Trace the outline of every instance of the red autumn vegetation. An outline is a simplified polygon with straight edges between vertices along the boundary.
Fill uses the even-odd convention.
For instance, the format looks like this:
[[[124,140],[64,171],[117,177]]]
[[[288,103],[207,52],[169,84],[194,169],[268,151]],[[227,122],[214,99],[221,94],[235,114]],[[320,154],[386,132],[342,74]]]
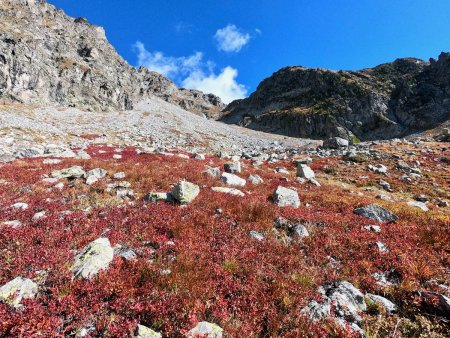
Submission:
[[[214,157],[198,160],[154,154],[137,154],[133,148],[123,149],[121,159],[112,159],[115,148],[102,146],[88,148],[91,160],[64,159],[59,165],[45,165],[40,158],[21,160],[0,166],[0,222],[18,220],[23,224],[17,229],[0,224],[0,286],[20,275],[40,282],[39,294],[35,299],[23,301],[23,309],[14,309],[0,302],[0,337],[52,337],[73,336],[80,328],[92,326],[91,337],[123,337],[132,335],[138,323],[148,326],[168,337],[181,337],[200,320],[217,323],[229,337],[348,337],[352,335],[331,321],[312,323],[300,312],[310,300],[318,297],[317,288],[328,281],[347,280],[365,292],[386,295],[400,307],[398,314],[390,317],[378,310],[365,314],[363,327],[371,337],[385,337],[397,330],[397,337],[443,337],[448,331],[447,320],[427,312],[417,291],[436,291],[431,281],[449,283],[449,209],[432,206],[427,214],[402,202],[392,203],[375,199],[377,181],[382,178],[390,182],[399,196],[411,196],[425,190],[430,197],[449,197],[449,166],[433,160],[437,153],[424,153],[420,159],[425,174],[422,181],[408,183],[401,180],[401,172],[395,170],[395,158],[380,159],[393,173],[387,178],[366,170],[365,163],[345,164],[341,158],[317,159],[312,166],[322,187],[295,182],[295,165],[287,160],[255,168],[246,160],[242,178],[255,173],[264,179],[263,185],[243,187],[246,197],[237,197],[211,191],[210,187],[223,185],[220,181],[203,173],[207,166],[223,166],[224,160]],[[108,237],[113,246],[117,244],[133,249],[138,257],[133,261],[116,256],[110,267],[91,280],[72,280],[70,266],[77,252],[90,242],[102,236]],[[80,164],[87,170],[99,167],[108,171],[109,176],[89,187],[80,179],[69,182],[60,190],[42,181],[43,174]],[[202,187],[199,196],[186,207],[170,203],[145,203],[143,197],[150,191],[171,191],[171,185],[184,178]],[[376,202],[400,216],[396,223],[381,225],[381,234],[361,229],[371,222],[353,213],[354,208]],[[280,216],[302,222],[308,229],[310,237],[287,244],[273,229],[273,221]],[[296,188],[299,193],[302,205],[299,209],[279,208],[270,201],[271,192],[279,185]],[[125,201],[105,191],[106,184],[113,182],[111,175],[122,170],[135,193],[135,199]],[[401,276],[401,284],[386,288],[377,284],[371,274],[394,270]],[[273,172],[274,167],[284,167],[291,171],[288,183],[280,178],[289,176]],[[248,236],[251,229],[265,234],[265,241],[253,240]],[[24,201],[30,205],[27,210],[10,209],[11,204]],[[390,249],[381,254],[373,245],[380,240]],[[46,217],[36,221],[30,220],[37,211],[46,211]],[[438,155],[450,156],[449,150]]]

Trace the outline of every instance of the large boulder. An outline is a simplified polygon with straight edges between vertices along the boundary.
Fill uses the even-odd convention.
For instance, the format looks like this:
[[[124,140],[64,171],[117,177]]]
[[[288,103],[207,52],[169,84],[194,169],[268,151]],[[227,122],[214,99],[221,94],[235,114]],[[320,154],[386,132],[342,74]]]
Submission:
[[[182,204],[188,204],[192,202],[198,195],[200,192],[200,187],[192,183],[185,181],[181,181],[173,188],[172,192],[172,196],[178,201]]]
[[[358,215],[380,222],[380,223],[385,222],[390,223],[395,221],[398,220],[398,217],[389,211],[382,207],[376,204],[373,204],[355,209],[353,212]]]
[[[15,307],[21,307],[21,301],[25,299],[32,299],[37,295],[38,291],[38,285],[31,280],[26,278],[16,277],[16,278],[7,283],[0,288],[0,301],[4,302],[9,305]]]
[[[328,139],[323,142],[323,147],[327,148],[336,149],[346,147],[350,146],[349,145],[349,141],[343,138],[337,137],[333,137]]]
[[[298,208],[300,205],[300,200],[297,191],[283,187],[284,186],[278,186],[274,192],[273,195],[273,199],[275,204],[280,207],[287,207],[289,206],[294,208]]]
[[[307,179],[307,180],[316,178],[315,177],[315,173],[314,172],[308,165],[304,164],[298,164],[297,167],[297,177],[301,177]]]
[[[102,270],[106,270],[109,266],[113,259],[114,255],[114,251],[111,246],[110,241],[106,238],[99,238],[86,246],[81,253],[76,256],[74,263],[72,267],[72,271],[75,278],[92,278]]]
[[[246,185],[246,180],[241,178],[238,176],[230,173],[224,172],[221,176],[221,180],[228,185],[235,186],[240,186],[242,187]]]

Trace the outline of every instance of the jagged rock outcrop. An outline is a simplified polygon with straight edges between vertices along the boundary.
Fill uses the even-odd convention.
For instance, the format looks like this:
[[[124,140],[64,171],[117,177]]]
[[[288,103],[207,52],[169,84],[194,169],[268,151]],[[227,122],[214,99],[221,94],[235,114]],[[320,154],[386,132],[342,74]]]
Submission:
[[[108,41],[103,28],[91,24],[84,18],[71,18],[62,11],[44,1],[26,0],[0,0],[0,101],[12,101],[30,104],[56,104],[94,111],[125,110],[132,109],[137,102],[154,95],[195,113],[214,113],[222,109],[223,105],[218,97],[197,91],[177,88],[173,82],[161,75],[144,68],[136,69],[123,60]]]
[[[302,67],[288,67],[282,69],[263,81],[249,98],[232,102],[224,111],[222,120],[228,123],[236,123],[253,129],[297,137],[309,137],[323,139],[336,136],[351,139],[358,138],[362,140],[383,139],[405,136],[412,133],[435,127],[441,122],[450,119],[450,53],[442,53],[437,61],[432,59],[428,62],[412,58],[401,59],[369,69],[358,71],[335,71],[323,69],[310,69]]]

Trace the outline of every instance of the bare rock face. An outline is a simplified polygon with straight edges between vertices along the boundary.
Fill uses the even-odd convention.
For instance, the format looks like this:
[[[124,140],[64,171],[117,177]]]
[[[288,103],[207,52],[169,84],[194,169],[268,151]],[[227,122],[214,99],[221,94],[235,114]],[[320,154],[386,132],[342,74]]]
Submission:
[[[263,81],[249,98],[232,102],[224,110],[222,118],[223,122],[239,124],[248,128],[290,136],[323,139],[331,137],[339,137],[349,140],[369,140],[402,137],[415,132],[436,127],[440,123],[450,119],[450,53],[442,53],[437,61],[432,59],[428,62],[412,58],[401,59],[369,69],[358,71],[334,71],[323,69],[310,69],[302,67],[285,67]]]
[[[131,109],[138,101],[155,95],[192,112],[210,114],[220,110],[223,106],[220,99],[211,94],[204,94],[200,92],[177,88],[173,82],[161,75],[143,68],[137,70],[122,59],[108,41],[103,28],[91,24],[84,18],[74,19],[44,1],[24,0],[1,0],[0,5],[0,89],[0,100],[32,104],[56,104],[93,111],[126,110]]]

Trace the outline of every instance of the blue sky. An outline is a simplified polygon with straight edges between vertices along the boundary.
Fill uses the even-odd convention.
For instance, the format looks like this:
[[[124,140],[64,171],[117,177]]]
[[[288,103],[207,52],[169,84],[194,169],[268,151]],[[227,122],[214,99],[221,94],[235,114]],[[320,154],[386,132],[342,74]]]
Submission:
[[[178,85],[213,92],[227,101],[250,94],[262,80],[281,68],[290,65],[355,70],[391,61],[399,57],[418,57],[426,60],[430,57],[437,57],[440,51],[450,51],[450,0],[426,0],[308,0],[214,0],[192,1],[170,0],[161,1],[145,0],[88,0],[48,0],[73,17],[84,16],[91,22],[105,27],[109,40],[126,60],[135,67],[142,64],[164,73],[175,81]]]

